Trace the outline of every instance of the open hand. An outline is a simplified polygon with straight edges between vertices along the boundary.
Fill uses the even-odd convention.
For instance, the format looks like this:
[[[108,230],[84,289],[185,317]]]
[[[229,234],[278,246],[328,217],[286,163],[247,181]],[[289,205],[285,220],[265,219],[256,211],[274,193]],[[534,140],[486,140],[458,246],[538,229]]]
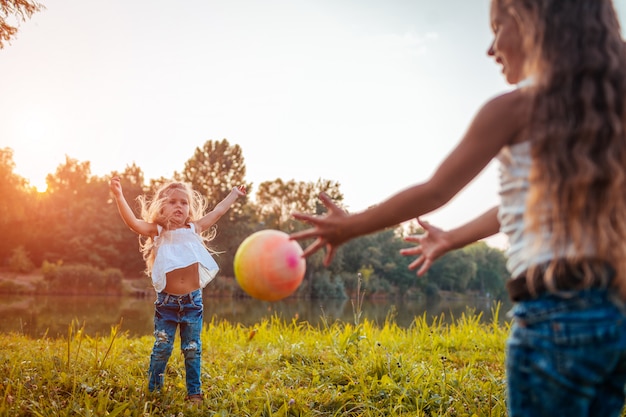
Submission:
[[[309,223],[312,227],[303,231],[293,233],[289,236],[293,240],[302,240],[312,238],[316,240],[304,250],[303,256],[307,257],[324,247],[326,248],[326,254],[323,262],[325,266],[329,265],[335,254],[338,246],[350,239],[350,236],[346,233],[345,222],[350,216],[342,209],[334,203],[326,193],[320,193],[319,197],[328,211],[325,215],[321,216],[311,215],[300,213],[294,213],[293,217],[298,220]]]
[[[234,191],[239,195],[237,196],[245,196],[247,193],[245,185],[239,185],[241,186],[234,187],[233,190]]]
[[[118,197],[122,195],[122,188],[120,178],[117,176],[115,176],[111,178],[110,182],[109,187],[111,191],[114,195],[116,197]]]
[[[429,223],[418,218],[418,222],[424,230],[424,234],[408,236],[403,239],[408,242],[417,243],[417,246],[400,250],[400,254],[406,256],[418,255],[417,259],[409,265],[409,269],[412,270],[419,268],[416,275],[421,276],[427,272],[435,260],[436,260],[448,251],[450,247],[445,231]]]

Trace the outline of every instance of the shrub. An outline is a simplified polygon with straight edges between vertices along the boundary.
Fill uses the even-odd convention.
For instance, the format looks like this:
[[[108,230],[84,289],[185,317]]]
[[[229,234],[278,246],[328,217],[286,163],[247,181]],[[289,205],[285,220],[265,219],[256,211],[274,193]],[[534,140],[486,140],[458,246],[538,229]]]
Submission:
[[[51,267],[48,264],[43,276],[48,283],[48,291],[53,293],[74,294],[99,294],[110,295],[122,293],[122,285],[123,275],[119,269],[111,268],[104,270],[99,269],[89,265],[77,264]]]
[[[345,288],[341,276],[336,276],[331,279],[329,272],[315,273],[312,279],[312,294],[314,298],[320,298],[343,299],[347,298]]]
[[[62,261],[60,260],[55,263],[50,262],[46,260],[44,260],[41,267],[41,271],[45,279],[48,280],[53,279],[56,275],[58,270],[61,266],[62,265]]]
[[[23,246],[19,246],[13,249],[11,257],[9,259],[9,269],[13,272],[23,273],[27,273],[32,272],[35,268],[34,264],[30,258],[29,253],[25,250]]]

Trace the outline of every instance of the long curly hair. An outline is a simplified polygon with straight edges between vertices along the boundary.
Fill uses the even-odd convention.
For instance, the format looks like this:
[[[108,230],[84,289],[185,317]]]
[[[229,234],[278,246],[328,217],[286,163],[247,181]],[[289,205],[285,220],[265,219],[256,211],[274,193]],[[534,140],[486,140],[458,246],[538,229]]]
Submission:
[[[188,223],[198,220],[202,217],[207,209],[207,200],[198,192],[192,189],[190,184],[182,182],[169,182],[161,185],[155,193],[152,200],[143,195],[138,196],[137,199],[141,208],[141,218],[147,222],[155,223],[161,226],[166,230],[170,229],[170,220],[163,213],[163,207],[169,196],[172,191],[177,190],[184,192],[187,196],[189,203],[189,215],[185,222]],[[146,264],[146,274],[151,275],[152,267],[154,263],[158,241],[150,237],[140,237],[140,249]],[[205,243],[213,239],[216,233],[215,228],[209,230],[201,235]]]
[[[595,260],[610,262],[617,272],[615,282],[626,297],[626,52],[616,12],[611,0],[494,0],[507,7],[517,20],[524,33],[524,47],[528,57],[525,68],[532,78],[533,107],[528,134],[532,144],[533,163],[530,174],[530,188],[526,211],[527,231],[541,237],[547,232],[550,247],[558,254],[566,254],[566,260],[573,263],[584,262],[590,252],[595,254]],[[546,278],[549,288],[554,288],[555,261],[548,268]],[[589,280],[593,272],[587,268],[584,279]]]

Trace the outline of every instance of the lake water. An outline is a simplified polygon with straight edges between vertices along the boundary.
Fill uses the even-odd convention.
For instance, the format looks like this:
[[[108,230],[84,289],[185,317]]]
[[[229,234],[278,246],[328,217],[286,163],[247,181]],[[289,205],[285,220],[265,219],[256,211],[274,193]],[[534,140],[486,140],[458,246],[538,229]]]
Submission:
[[[75,322],[74,328],[83,327],[86,334],[91,336],[108,335],[113,327],[120,324],[121,330],[132,336],[152,335],[153,327],[154,298],[87,296],[37,296],[0,294],[0,333],[19,332],[38,339],[43,336],[58,337],[67,336],[69,327]],[[250,326],[275,316],[286,321],[306,321],[315,326],[339,320],[348,323],[355,323],[353,300],[310,300],[288,299],[271,303],[247,298],[240,299],[204,297],[205,322],[224,320]],[[441,300],[437,302],[385,300],[363,300],[361,320],[367,319],[382,326],[389,316],[401,327],[409,327],[416,318],[426,315],[429,324],[435,317],[447,322],[460,317],[464,313],[481,314],[481,320],[490,322],[496,302],[483,298],[469,300]],[[499,312],[500,321],[506,320],[506,313],[511,306],[503,303]]]

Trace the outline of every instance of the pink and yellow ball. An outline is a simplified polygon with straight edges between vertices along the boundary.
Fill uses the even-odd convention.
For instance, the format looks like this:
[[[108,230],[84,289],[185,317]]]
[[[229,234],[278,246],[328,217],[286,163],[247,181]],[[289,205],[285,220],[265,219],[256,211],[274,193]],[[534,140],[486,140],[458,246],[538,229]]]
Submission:
[[[300,285],[304,277],[307,264],[302,256],[303,250],[297,242],[289,239],[289,234],[276,230],[263,230],[254,233],[246,238],[237,249],[234,259],[234,271],[237,282],[246,293],[255,298],[267,301],[276,301],[291,295]]]

